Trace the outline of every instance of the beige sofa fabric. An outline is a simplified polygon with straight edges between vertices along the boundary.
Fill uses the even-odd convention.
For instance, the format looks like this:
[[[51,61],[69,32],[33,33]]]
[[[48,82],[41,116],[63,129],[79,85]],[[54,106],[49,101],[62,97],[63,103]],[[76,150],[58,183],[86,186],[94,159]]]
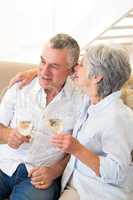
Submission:
[[[123,102],[127,105],[132,109],[133,109],[133,76],[132,74],[129,80],[128,80],[122,89],[122,96]]]
[[[21,71],[26,71],[24,70],[29,69],[33,67],[36,67],[36,65],[23,63],[7,62],[0,62],[0,94],[4,88],[8,85],[10,79],[14,76],[15,76],[15,74]]]
[[[4,88],[7,87],[8,84],[10,79],[14,76],[15,76],[15,74],[21,71],[25,71],[27,69],[34,68],[32,67],[37,67],[37,65],[33,64],[22,63],[8,62],[0,62],[0,94],[1,94]],[[122,90],[122,98],[125,104],[126,104],[133,109],[133,75],[132,75],[128,82],[125,85]]]

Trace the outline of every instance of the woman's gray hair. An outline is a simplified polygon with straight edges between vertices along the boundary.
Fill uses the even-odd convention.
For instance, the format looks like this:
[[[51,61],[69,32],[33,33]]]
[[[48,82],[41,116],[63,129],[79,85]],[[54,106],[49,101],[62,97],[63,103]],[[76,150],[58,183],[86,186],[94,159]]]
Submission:
[[[112,93],[113,92],[120,90],[124,83],[128,80],[131,73],[131,70],[129,62],[129,58],[127,52],[122,48],[114,46],[99,45],[97,46],[93,46],[87,49],[83,60],[83,65],[87,67],[88,71],[89,77],[95,77],[99,76],[99,75],[103,77],[98,83],[98,95],[102,97],[104,97]]]
[[[68,63],[70,68],[76,65],[78,62],[80,52],[80,48],[76,40],[67,34],[61,33],[59,34],[58,34],[53,37],[49,40],[49,43],[50,47],[57,49],[68,49],[69,53]]]

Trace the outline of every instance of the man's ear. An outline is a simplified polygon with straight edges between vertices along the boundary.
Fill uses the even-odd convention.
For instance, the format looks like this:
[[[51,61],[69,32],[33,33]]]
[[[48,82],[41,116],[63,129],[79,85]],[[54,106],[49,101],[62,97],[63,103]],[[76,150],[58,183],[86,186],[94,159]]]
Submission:
[[[75,68],[78,64],[79,63],[76,64],[70,68],[69,73],[69,75],[73,75],[74,71],[75,73]]]
[[[99,83],[103,78],[103,76],[101,75],[97,75],[99,76],[93,77],[93,80],[95,84]]]

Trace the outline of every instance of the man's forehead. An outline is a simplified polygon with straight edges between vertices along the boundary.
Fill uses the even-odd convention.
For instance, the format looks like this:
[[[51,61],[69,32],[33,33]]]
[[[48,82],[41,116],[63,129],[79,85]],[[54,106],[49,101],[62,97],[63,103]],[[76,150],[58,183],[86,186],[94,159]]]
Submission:
[[[66,48],[64,48],[60,49],[62,48],[57,48],[53,47],[49,44],[47,44],[43,47],[42,52],[43,53],[47,53],[48,51],[57,52],[63,54],[63,53],[67,55],[69,52],[70,51]]]
[[[61,61],[62,62],[67,62],[69,57],[68,50],[66,49],[56,49],[51,47],[48,47],[44,48],[41,55],[43,59],[48,60],[59,62]]]

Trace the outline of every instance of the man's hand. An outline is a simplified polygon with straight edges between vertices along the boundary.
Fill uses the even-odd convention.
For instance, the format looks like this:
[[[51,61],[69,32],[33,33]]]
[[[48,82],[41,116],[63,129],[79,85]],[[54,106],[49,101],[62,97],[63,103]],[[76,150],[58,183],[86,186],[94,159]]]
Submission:
[[[34,186],[36,188],[41,189],[45,189],[49,187],[53,182],[56,177],[54,175],[54,169],[53,169],[49,167],[35,167],[37,168],[33,168],[29,173],[29,177],[31,177],[31,182]]]
[[[11,147],[15,149],[18,149],[20,146],[21,145],[26,142],[26,143],[30,142],[30,136],[24,136],[19,133],[18,133],[17,129],[11,129],[11,130],[8,136],[7,144]]]
[[[19,82],[19,87],[20,89],[24,87],[26,85],[30,83],[37,75],[37,68],[32,68],[34,69],[27,70],[23,72],[21,72],[17,74],[16,75],[16,76],[11,79],[9,83],[9,87],[10,87],[17,82]]]

